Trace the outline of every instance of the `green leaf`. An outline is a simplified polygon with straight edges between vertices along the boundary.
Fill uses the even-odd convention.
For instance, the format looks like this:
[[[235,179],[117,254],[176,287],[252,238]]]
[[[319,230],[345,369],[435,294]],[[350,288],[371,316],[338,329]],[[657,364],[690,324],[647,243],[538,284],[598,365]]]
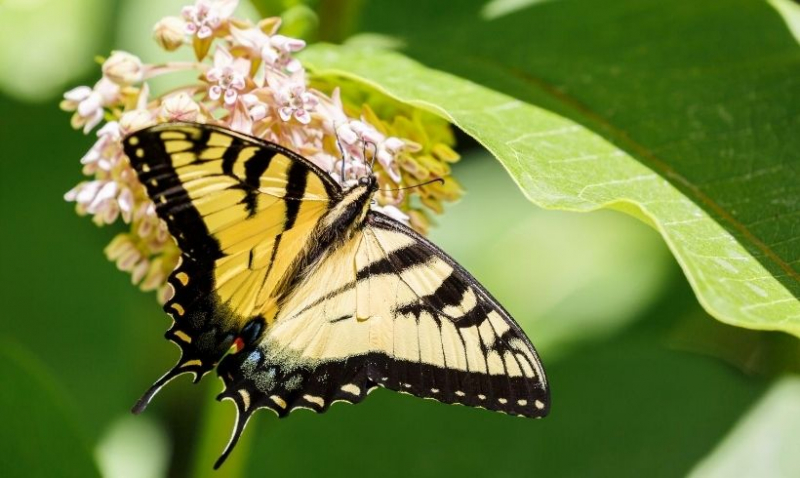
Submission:
[[[800,378],[795,376],[787,376],[773,385],[767,393],[710,455],[699,464],[689,476],[693,478],[703,478],[739,476],[757,476],[786,477],[795,476],[800,468],[800,456],[797,452],[800,448],[800,435],[796,432],[800,427]]]
[[[0,465],[3,476],[10,477],[86,477],[99,476],[86,439],[78,433],[76,423],[72,421],[70,408],[65,404],[66,394],[56,385],[54,380],[35,357],[14,343],[0,338],[0,381],[3,385],[3,391],[0,395]]]
[[[526,196],[540,207],[579,211],[613,208],[639,217],[659,231],[680,264],[705,310],[724,322],[753,329],[782,330],[800,336],[800,275],[796,269],[800,256],[797,222],[800,185],[796,164],[800,147],[800,96],[795,94],[800,76],[800,49],[778,14],[766,3],[746,1],[714,2],[543,2],[487,19],[481,16],[483,2],[464,0],[450,3],[447,9],[422,1],[411,4],[377,1],[363,17],[367,29],[400,37],[408,54],[461,76],[430,68],[399,53],[352,46],[315,45],[302,56],[318,75],[354,78],[397,99],[441,115],[476,139],[498,158]]]

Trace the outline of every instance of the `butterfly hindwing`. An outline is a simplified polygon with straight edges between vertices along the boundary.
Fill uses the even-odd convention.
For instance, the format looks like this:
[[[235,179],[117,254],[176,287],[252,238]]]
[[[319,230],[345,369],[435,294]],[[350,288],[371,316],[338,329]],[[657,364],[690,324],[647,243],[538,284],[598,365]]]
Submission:
[[[172,123],[151,127],[128,136],[124,142],[126,153],[155,206],[158,216],[166,222],[182,253],[178,266],[168,279],[175,295],[165,303],[165,310],[176,320],[166,335],[182,349],[181,362],[152,388],[137,407],[141,409],[161,385],[179,373],[192,372],[197,379],[213,367],[249,322],[263,328],[274,315],[277,286],[294,259],[304,248],[315,225],[341,194],[341,188],[326,174],[305,159],[281,147],[214,126]]]
[[[360,229],[336,249],[329,251],[286,301],[273,325],[252,349],[225,359],[218,369],[226,387],[221,397],[235,400],[240,416],[247,418],[258,407],[270,408],[282,417],[298,407],[323,412],[335,401],[360,402],[376,386],[422,397],[531,417],[542,417],[549,412],[549,392],[543,370],[535,350],[518,325],[475,279],[441,250],[409,228],[381,214],[370,212]],[[241,418],[232,443],[237,439],[243,425]],[[274,378],[265,381],[265,373]],[[247,395],[247,404],[240,398]]]

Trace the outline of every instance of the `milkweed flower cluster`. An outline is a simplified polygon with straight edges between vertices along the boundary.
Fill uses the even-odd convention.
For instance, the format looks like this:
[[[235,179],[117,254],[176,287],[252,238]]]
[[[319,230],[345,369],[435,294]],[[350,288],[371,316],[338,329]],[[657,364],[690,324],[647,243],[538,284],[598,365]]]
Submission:
[[[445,184],[434,183],[397,192],[398,188],[449,175],[449,165],[460,157],[451,149],[454,139],[449,124],[427,113],[408,107],[353,83],[337,86],[331,78],[313,78],[294,55],[306,46],[304,41],[279,34],[280,18],[266,18],[256,24],[231,16],[239,0],[200,0],[183,8],[180,15],[163,18],[152,29],[156,42],[168,52],[191,46],[197,61],[148,64],[129,52],[115,51],[102,63],[102,78],[92,86],[79,86],[65,93],[61,108],[72,113],[71,126],[87,134],[96,129],[97,140],[80,161],[87,179],[68,192],[64,198],[75,203],[78,214],[92,216],[95,224],[104,225],[120,221],[129,226],[127,231],[116,236],[106,248],[106,255],[122,270],[130,273],[134,284],[145,290],[157,290],[162,301],[166,292],[165,281],[177,262],[179,252],[125,155],[120,141],[129,133],[162,122],[194,122],[215,124],[286,146],[317,164],[345,187],[357,183],[358,178],[373,171],[381,188],[373,207],[425,233],[430,223],[429,211],[442,213],[442,201],[453,201],[461,195],[460,185],[450,177]],[[157,95],[151,93],[147,80],[164,74],[189,70],[197,73],[198,81]]]

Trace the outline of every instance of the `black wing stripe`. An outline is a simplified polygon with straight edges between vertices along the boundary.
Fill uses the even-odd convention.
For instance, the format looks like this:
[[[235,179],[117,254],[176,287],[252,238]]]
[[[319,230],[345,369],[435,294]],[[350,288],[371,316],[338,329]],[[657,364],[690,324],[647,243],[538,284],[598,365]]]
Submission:
[[[419,264],[424,264],[430,257],[422,254],[418,254],[418,249],[414,245],[410,245],[391,252],[377,261],[371,263],[357,272],[356,279],[358,281],[363,280],[371,276],[375,276],[383,274],[394,274],[398,272],[398,265],[402,266],[401,271]],[[400,261],[401,256],[404,259]]]

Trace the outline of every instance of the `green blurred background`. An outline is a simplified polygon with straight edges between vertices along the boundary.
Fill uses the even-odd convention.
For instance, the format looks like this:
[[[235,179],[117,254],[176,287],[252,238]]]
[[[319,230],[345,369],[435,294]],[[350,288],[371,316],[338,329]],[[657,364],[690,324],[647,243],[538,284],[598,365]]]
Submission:
[[[166,389],[143,416],[134,417],[127,411],[147,386],[174,362],[177,350],[161,337],[169,322],[151,294],[142,294],[101,253],[117,228],[98,229],[86,218],[79,218],[61,196],[81,179],[79,160],[94,140],[69,128],[69,115],[57,110],[61,92],[74,86],[93,83],[100,75],[94,56],[125,48],[151,63],[165,58],[150,39],[150,28],[161,16],[178,14],[185,1],[0,0],[0,275],[3,310],[0,322],[0,469],[3,476],[111,476],[116,477],[205,476],[348,476],[367,474],[390,476],[731,476],[751,469],[761,476],[792,476],[798,469],[800,381],[785,365],[796,358],[795,340],[781,334],[750,332],[722,325],[704,313],[658,234],[630,217],[610,212],[579,214],[539,210],[526,201],[496,161],[468,141],[461,142],[464,158],[454,171],[469,193],[441,218],[431,237],[486,285],[524,327],[539,350],[552,383],[552,415],[541,421],[525,420],[378,391],[359,407],[337,406],[323,416],[300,412],[281,422],[269,413],[258,413],[228,464],[215,474],[210,468],[228,438],[235,414],[232,406],[212,400],[222,385],[211,377],[195,387],[184,377]],[[254,8],[242,4],[239,14],[254,18]]]

